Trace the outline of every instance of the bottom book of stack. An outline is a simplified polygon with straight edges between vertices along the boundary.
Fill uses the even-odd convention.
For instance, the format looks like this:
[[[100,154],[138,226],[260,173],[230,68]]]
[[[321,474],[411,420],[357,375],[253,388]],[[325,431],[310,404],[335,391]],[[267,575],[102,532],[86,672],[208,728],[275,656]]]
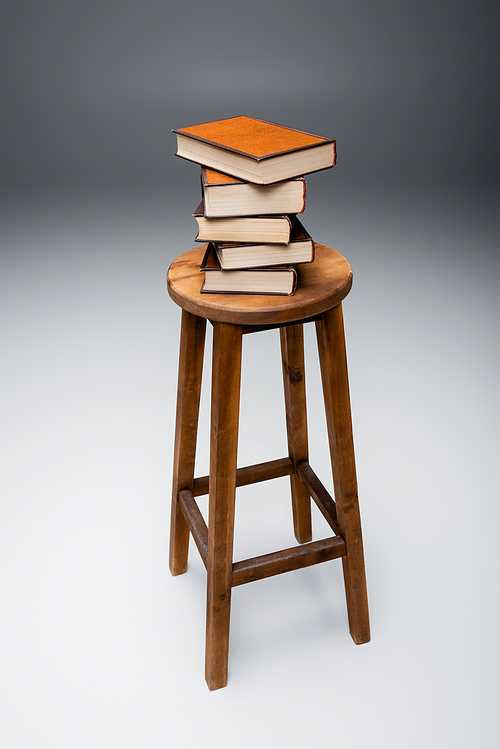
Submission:
[[[201,293],[228,293],[251,294],[292,295],[296,289],[297,281],[297,274],[294,266],[283,266],[263,267],[234,270],[222,270],[213,244],[209,243],[199,270],[205,272],[205,279],[201,288]]]

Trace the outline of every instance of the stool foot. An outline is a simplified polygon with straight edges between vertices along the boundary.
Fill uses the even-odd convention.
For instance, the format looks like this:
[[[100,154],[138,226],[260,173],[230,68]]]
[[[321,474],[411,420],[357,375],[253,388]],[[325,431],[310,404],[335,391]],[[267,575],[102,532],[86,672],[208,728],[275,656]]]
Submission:
[[[189,529],[182,512],[178,497],[179,490],[193,489],[195,455],[204,351],[206,320],[182,310],[180,345],[177,405],[174,450],[174,455],[169,564],[172,575],[183,574],[187,568],[189,543]]]
[[[227,683],[233,543],[240,388],[242,337],[242,327],[214,322],[210,459],[207,594],[206,660],[205,674],[209,690],[222,689]]]
[[[291,484],[292,506],[295,537],[299,543],[309,542],[312,538],[312,528],[310,496],[296,472],[296,466],[301,461],[308,461],[308,445],[304,355],[303,334],[303,324],[280,328],[280,335],[284,388],[288,445],[290,457],[294,465],[294,473],[290,476]]]
[[[342,309],[341,303],[323,314],[321,320],[316,322],[316,327],[326,415],[339,528],[346,545],[347,555],[342,559],[350,632],[355,644],[361,644],[370,641],[370,630],[361,525],[358,500],[347,367]]]

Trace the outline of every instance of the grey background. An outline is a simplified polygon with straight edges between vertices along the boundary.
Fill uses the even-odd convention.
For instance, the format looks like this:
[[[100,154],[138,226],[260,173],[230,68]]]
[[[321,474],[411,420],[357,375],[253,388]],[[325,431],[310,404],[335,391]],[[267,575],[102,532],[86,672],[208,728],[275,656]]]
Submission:
[[[102,2],[4,3],[2,13],[2,198],[0,290],[2,437],[0,552],[0,736],[3,747],[224,747],[289,746],[334,742],[346,747],[498,747],[498,494],[496,468],[498,449],[498,12],[493,2],[206,3]],[[190,214],[199,201],[199,169],[177,158],[171,129],[238,114],[248,114],[337,138],[338,167],[309,177],[305,224],[314,238],[340,250],[353,264],[355,283],[344,305],[373,640],[357,649],[348,635],[340,566],[336,561],[234,590],[229,687],[210,695],[203,680],[205,572],[193,548],[188,575],[171,579],[167,566],[169,510],[180,312],[165,292],[165,273],[172,259],[193,245],[196,225]],[[287,454],[277,335],[267,333],[245,339],[239,462],[243,465]],[[286,479],[238,492],[236,560],[293,544]],[[306,327],[311,464],[331,488],[314,332]],[[197,473],[207,472],[210,360],[208,345]],[[315,538],[328,533],[315,515]]]

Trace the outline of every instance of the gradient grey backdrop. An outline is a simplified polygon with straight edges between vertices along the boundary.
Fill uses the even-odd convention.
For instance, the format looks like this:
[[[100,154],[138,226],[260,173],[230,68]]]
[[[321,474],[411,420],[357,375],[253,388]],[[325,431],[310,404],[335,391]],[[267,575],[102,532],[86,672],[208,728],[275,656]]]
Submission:
[[[338,744],[345,748],[498,747],[498,479],[498,9],[490,2],[220,2],[21,2],[4,2],[2,14],[2,232],[0,288],[2,440],[0,551],[0,743],[9,749],[42,748],[270,747]],[[203,680],[205,573],[193,548],[188,575],[174,579],[167,572],[167,549],[179,317],[165,290],[165,273],[172,259],[192,246],[196,225],[190,214],[199,201],[199,169],[174,157],[175,141],[170,129],[238,114],[248,114],[337,138],[338,167],[309,177],[305,224],[314,238],[343,252],[354,266],[354,287],[344,306],[373,639],[357,649],[348,635],[340,566],[334,562],[234,590],[229,688],[210,695]],[[246,464],[286,454],[278,338],[268,332],[245,340],[239,463]],[[286,479],[240,491],[234,556],[239,559],[293,544]],[[306,329],[311,462],[329,487],[331,483],[313,330]],[[209,358],[208,354],[197,471],[208,470]],[[315,537],[328,533],[316,516]]]

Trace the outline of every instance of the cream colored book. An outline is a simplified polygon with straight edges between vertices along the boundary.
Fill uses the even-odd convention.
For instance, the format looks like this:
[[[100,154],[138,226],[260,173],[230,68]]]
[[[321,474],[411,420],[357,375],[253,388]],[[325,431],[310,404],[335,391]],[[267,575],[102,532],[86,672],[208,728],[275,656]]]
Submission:
[[[269,244],[229,243],[212,243],[222,270],[254,268],[263,266],[292,265],[312,262],[314,258],[314,244],[312,239],[298,219],[293,224],[289,245]]]
[[[263,294],[270,295],[292,295],[295,291],[297,283],[297,274],[293,266],[287,267],[281,266],[277,267],[237,270],[222,270],[218,261],[212,245],[209,244],[206,251],[200,270],[205,272],[205,278],[201,288],[201,293]]]
[[[203,201],[193,214],[198,223],[199,230],[195,241],[238,242],[259,242],[289,244],[293,220],[288,215],[278,216],[274,215],[253,217],[239,217],[207,218],[204,213]]]
[[[206,217],[256,216],[266,214],[295,214],[304,212],[306,201],[306,182],[304,178],[297,178],[268,185],[256,185],[216,171],[203,167],[201,176],[202,192]]]

